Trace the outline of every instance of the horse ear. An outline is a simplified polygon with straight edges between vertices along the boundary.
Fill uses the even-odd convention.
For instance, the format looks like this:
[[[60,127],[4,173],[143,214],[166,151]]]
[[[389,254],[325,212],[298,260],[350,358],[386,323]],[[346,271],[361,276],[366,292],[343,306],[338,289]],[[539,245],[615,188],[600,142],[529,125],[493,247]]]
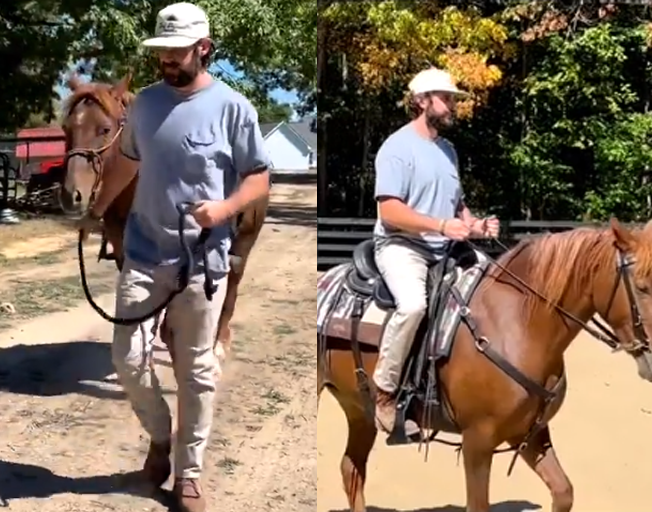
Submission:
[[[68,78],[66,82],[67,87],[72,91],[75,91],[82,83],[81,79],[77,73],[72,73]]]
[[[625,227],[614,217],[610,221],[612,231],[615,238],[615,244],[618,249],[625,253],[635,251],[637,239],[635,234]]]
[[[132,77],[131,71],[129,71],[118,83],[113,86],[111,90],[115,98],[121,99],[129,90],[130,85]]]

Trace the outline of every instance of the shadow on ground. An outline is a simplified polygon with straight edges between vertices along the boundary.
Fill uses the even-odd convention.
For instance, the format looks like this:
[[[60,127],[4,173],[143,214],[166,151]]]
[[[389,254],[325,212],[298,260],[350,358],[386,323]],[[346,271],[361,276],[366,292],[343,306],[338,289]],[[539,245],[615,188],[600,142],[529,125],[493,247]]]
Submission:
[[[160,490],[153,492],[144,485],[138,472],[122,473],[74,478],[57,475],[50,470],[39,466],[12,462],[0,461],[0,507],[11,507],[11,500],[35,498],[47,498],[54,495],[67,493],[81,495],[125,494],[150,498],[173,510],[173,501],[169,492]]]
[[[303,206],[291,203],[280,202],[270,205],[268,209],[266,223],[274,225],[274,224],[317,227],[317,208],[312,206]]]
[[[490,512],[525,512],[529,511],[540,510],[541,506],[528,501],[505,501],[491,505]],[[408,509],[381,508],[372,506],[367,508],[367,512],[465,512],[467,508],[451,504],[432,508]],[[343,509],[341,510],[331,510],[331,512],[349,512]]]
[[[111,389],[117,386],[117,382],[106,378],[115,373],[111,359],[111,351],[110,344],[97,341],[75,341],[63,343],[28,345],[17,345],[0,349],[0,390],[10,393],[48,397],[77,393],[97,398],[124,399],[124,394],[121,389]]]

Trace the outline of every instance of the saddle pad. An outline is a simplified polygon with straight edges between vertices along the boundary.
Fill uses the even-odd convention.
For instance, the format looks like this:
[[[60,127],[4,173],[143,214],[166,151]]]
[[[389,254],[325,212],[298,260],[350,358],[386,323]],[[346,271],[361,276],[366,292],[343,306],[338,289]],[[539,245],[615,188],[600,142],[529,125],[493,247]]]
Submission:
[[[350,340],[353,334],[352,316],[356,302],[362,306],[362,317],[357,328],[357,340],[361,343],[378,346],[388,317],[392,313],[380,309],[371,297],[362,297],[347,286],[345,277],[351,266],[350,262],[333,268],[326,272],[318,281],[317,306],[317,334]]]
[[[317,327],[318,333],[322,334],[322,330],[327,314],[333,308],[333,303],[336,299],[342,283],[343,279],[350,264],[344,263],[331,268],[318,278],[317,287]]]
[[[478,262],[466,269],[456,267],[443,278],[441,300],[445,301],[437,309],[437,317],[434,324],[430,326],[429,345],[435,348],[436,358],[449,357],[453,344],[454,338],[462,318],[462,312],[468,305],[478,285],[484,276],[490,262],[482,252],[474,251]],[[449,291],[454,288],[458,293],[462,303]]]

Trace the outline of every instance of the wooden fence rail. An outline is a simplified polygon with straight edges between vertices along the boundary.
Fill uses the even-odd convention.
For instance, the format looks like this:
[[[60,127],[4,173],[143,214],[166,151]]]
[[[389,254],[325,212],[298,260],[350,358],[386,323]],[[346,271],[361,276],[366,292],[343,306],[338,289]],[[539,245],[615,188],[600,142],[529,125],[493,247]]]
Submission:
[[[319,217],[318,222],[317,263],[319,270],[325,270],[331,267],[349,260],[356,245],[372,236],[375,219],[363,218],[339,218]],[[581,227],[595,227],[606,226],[606,223],[586,223],[563,220],[559,221],[506,221],[501,224],[501,232],[500,241],[508,247],[512,247],[521,240],[531,236],[548,232],[559,232]],[[500,255],[504,251],[498,245],[490,241],[483,240],[477,243],[493,257]]]

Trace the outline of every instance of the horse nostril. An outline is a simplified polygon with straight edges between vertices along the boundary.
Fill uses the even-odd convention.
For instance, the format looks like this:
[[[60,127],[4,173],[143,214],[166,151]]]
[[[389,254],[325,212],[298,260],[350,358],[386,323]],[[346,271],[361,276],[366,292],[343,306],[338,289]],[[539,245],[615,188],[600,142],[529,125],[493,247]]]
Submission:
[[[81,193],[77,190],[75,192],[74,199],[76,203],[81,203],[82,201],[82,197]]]

